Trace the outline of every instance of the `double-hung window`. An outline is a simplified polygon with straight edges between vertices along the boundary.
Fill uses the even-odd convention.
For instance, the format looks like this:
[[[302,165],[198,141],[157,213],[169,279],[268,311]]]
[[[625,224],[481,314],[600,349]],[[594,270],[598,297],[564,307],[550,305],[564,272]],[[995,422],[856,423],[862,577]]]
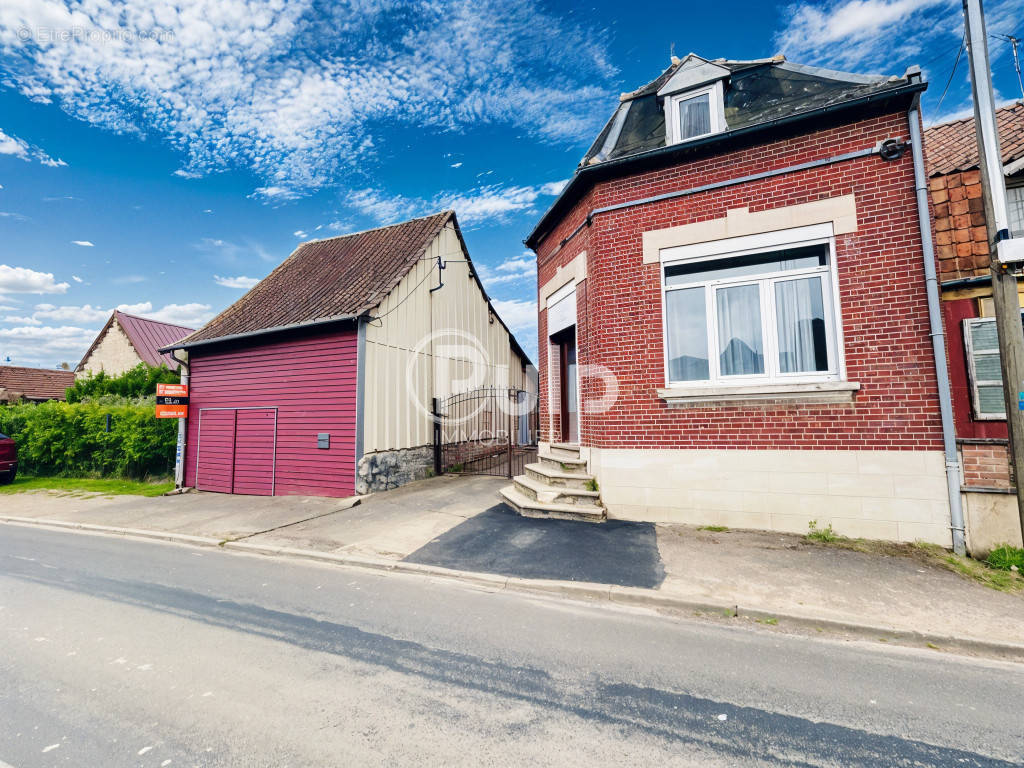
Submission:
[[[1010,221],[1010,228],[1014,237],[1024,237],[1024,186],[1013,186],[1007,188],[1007,195],[1008,209]]]
[[[671,387],[783,383],[797,384],[840,380],[841,370],[832,238],[676,261],[662,259],[663,295],[667,384]]]

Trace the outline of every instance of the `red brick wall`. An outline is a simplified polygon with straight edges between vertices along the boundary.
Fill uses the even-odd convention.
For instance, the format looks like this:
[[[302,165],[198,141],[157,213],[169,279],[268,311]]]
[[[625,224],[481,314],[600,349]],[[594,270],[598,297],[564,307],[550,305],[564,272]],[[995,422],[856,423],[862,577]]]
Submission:
[[[586,411],[588,397],[600,393],[600,381],[582,381],[581,437],[583,444],[597,447],[815,449],[941,449],[941,431],[927,311],[911,156],[889,163],[873,156],[595,216],[591,225],[559,252],[558,243],[575,228],[592,208],[824,158],[874,146],[879,139],[907,136],[906,114],[894,114],[730,152],[597,184],[538,246],[539,286],[584,249],[588,254],[588,279],[577,299],[580,364],[606,366],[618,378],[619,396],[614,408],[600,415]],[[670,409],[655,393],[664,383],[659,266],[642,264],[642,232],[723,217],[730,208],[747,207],[753,212],[854,193],[857,199],[859,231],[835,238],[848,378],[862,385],[853,405],[795,404],[787,401]],[[546,359],[541,360],[542,423],[547,427]],[[544,312],[540,314],[539,337],[546,340]]]
[[[935,216],[935,238],[936,254],[939,262],[940,280],[945,281],[962,278],[989,274],[990,258],[980,180],[980,170],[971,170],[932,178],[928,183]]]
[[[1007,444],[993,443],[976,444],[962,441],[961,446],[964,480],[964,488],[974,487],[1007,489],[1011,487]]]

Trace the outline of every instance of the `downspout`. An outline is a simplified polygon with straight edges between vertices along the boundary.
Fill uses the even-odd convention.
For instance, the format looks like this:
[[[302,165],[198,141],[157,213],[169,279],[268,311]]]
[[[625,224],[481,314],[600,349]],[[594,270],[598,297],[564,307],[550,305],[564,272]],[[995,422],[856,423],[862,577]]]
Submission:
[[[914,171],[919,223],[922,243],[928,312],[936,372],[943,438],[953,546],[954,551],[958,556],[966,553],[964,520],[961,498],[960,468],[957,449],[947,362],[945,337],[941,314],[940,296],[936,268],[936,259],[933,245],[927,183],[924,162],[919,106],[916,97],[914,104],[908,112],[908,118]]]
[[[175,487],[180,491],[184,485],[184,466],[188,419],[187,417],[178,420],[178,433],[175,460]],[[183,360],[175,356],[176,350],[171,350],[170,357],[180,364],[180,384],[188,386],[190,378],[190,370],[187,358]]]

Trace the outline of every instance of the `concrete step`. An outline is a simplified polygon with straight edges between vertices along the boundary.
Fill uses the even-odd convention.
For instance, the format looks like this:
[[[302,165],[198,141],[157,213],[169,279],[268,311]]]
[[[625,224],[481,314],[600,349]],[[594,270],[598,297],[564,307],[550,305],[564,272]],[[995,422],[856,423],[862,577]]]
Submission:
[[[499,492],[501,499],[520,514],[529,517],[564,519],[591,522],[604,522],[606,518],[606,512],[603,507],[540,502],[529,498],[520,492],[514,484],[503,488]]]
[[[576,459],[580,459],[580,449],[578,444],[566,443],[551,443],[549,447],[549,452],[553,457]]]
[[[513,478],[517,490],[524,495],[532,499],[547,503],[564,503],[576,505],[594,506],[599,503],[599,492],[582,489],[552,486],[524,475]]]
[[[538,463],[525,464],[524,470],[527,476],[551,486],[570,488],[586,489],[593,476],[582,472],[566,472],[560,468],[556,468],[546,464]]]
[[[566,472],[585,472],[587,463],[585,459],[562,456],[557,456],[550,453],[538,453],[539,462],[556,469],[560,469]]]

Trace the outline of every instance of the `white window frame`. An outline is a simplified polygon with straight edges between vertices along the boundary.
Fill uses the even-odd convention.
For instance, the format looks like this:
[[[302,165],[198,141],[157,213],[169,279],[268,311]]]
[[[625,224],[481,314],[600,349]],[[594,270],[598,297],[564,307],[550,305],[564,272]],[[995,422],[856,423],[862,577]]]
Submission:
[[[765,385],[807,384],[846,381],[846,367],[834,237],[831,224],[823,224],[662,250],[660,264],[663,358],[665,387],[674,390]],[[821,276],[829,366],[828,371],[784,373],[779,370],[775,287],[775,283],[813,276]],[[722,287],[754,283],[759,285],[761,305],[763,355],[765,363],[765,374],[721,376],[715,292]],[[666,296],[669,292],[704,287],[709,361],[709,379],[689,381],[677,381],[670,378],[669,333]],[[700,280],[676,286],[666,286],[665,269],[678,264],[703,262],[821,244],[828,246],[828,265],[710,280]]]
[[[726,127],[724,115],[723,84],[721,80],[701,88],[670,95],[665,97],[666,123],[666,130],[670,137],[669,143],[674,144],[687,142],[723,131]],[[683,138],[680,121],[679,104],[684,101],[701,96],[707,94],[709,98],[710,130],[704,134]]]
[[[995,317],[977,317],[963,319],[963,336],[965,348],[967,373],[971,391],[971,405],[974,421],[1004,421],[1008,418],[1005,409],[1005,402],[1002,413],[983,413],[980,408],[980,397],[979,388],[983,386],[994,386],[1003,387],[1003,380],[978,380],[975,361],[975,355],[1000,357],[998,346],[995,350],[983,350],[975,351],[974,346],[972,329],[976,326],[988,323],[995,323]],[[1024,322],[1024,308],[1021,313]]]
[[[1024,217],[1015,223],[1013,220],[1013,213],[1015,208],[1024,204],[1024,202],[1010,201],[1011,193],[1015,198],[1017,195],[1024,197],[1024,184],[1011,183],[1007,183],[1006,188],[1007,193],[1008,211],[1010,215],[1010,229],[1014,237],[1024,237]]]

